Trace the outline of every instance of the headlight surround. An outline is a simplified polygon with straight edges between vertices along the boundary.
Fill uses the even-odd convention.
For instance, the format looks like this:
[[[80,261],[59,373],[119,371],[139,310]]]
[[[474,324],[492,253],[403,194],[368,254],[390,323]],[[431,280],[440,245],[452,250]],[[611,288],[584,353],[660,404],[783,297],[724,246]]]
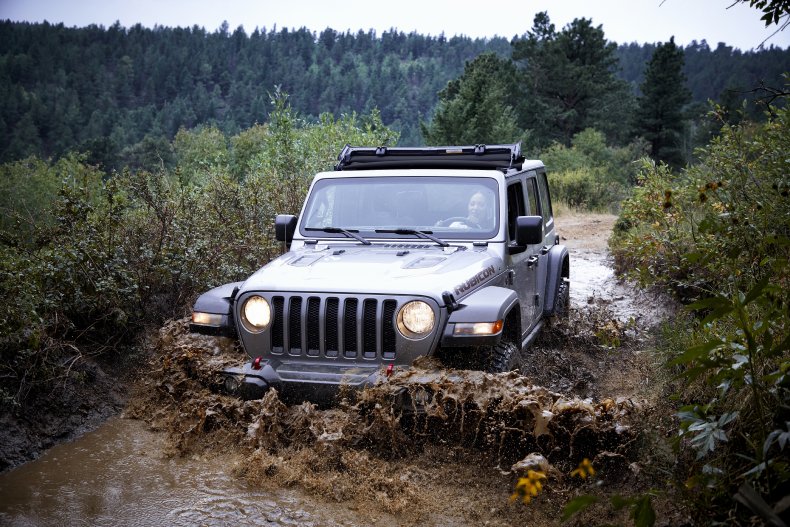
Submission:
[[[269,302],[264,298],[257,295],[253,295],[246,299],[241,308],[241,320],[243,325],[246,330],[252,333],[260,333],[268,327],[271,321],[271,308]]]
[[[430,334],[435,325],[435,315],[433,310],[429,304],[419,300],[411,301],[403,305],[398,313],[397,320],[397,326],[401,334],[405,337],[411,339],[420,339]]]

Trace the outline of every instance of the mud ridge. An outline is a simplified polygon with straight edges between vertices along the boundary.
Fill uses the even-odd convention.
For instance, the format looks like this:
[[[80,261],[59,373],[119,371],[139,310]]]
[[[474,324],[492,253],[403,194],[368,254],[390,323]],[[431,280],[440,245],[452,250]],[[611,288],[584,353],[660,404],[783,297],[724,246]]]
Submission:
[[[150,375],[128,408],[126,415],[147,420],[155,428],[167,431],[173,455],[197,455],[216,450],[236,449],[246,461],[236,466],[237,473],[253,482],[286,485],[296,484],[334,500],[345,501],[366,488],[390,512],[398,512],[418,497],[417,487],[406,478],[394,478],[386,467],[390,462],[407,460],[435,447],[463,450],[508,474],[511,466],[531,454],[543,457],[557,473],[566,473],[585,457],[608,465],[610,475],[626,471],[635,458],[640,434],[628,424],[641,407],[627,398],[595,400],[564,395],[533,384],[517,373],[499,374],[445,369],[432,360],[421,360],[410,368],[397,369],[387,380],[360,392],[350,391],[337,408],[321,409],[310,403],[290,406],[282,403],[273,389],[262,400],[244,401],[212,391],[218,383],[217,372],[226,365],[239,363],[243,356],[232,341],[189,334],[187,319],[167,323],[155,343]]]

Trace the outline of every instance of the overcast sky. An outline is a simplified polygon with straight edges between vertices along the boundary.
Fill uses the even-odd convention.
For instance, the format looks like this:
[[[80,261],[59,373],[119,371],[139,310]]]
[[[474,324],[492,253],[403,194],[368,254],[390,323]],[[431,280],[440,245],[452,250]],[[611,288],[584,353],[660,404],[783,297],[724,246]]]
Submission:
[[[486,37],[522,35],[531,28],[534,13],[546,10],[559,30],[576,17],[591,18],[595,26],[602,25],[607,39],[618,43],[639,42],[664,42],[674,35],[676,43],[683,45],[705,39],[713,48],[720,42],[745,50],[755,48],[776,31],[777,25],[766,29],[757,10],[741,4],[728,8],[735,0],[595,0],[497,0],[477,1],[455,0],[392,0],[385,2],[370,0],[256,0],[0,0],[0,19],[19,21],[63,23],[67,26],[111,25],[118,20],[125,28],[138,23],[149,26],[189,27],[197,24],[213,32],[226,20],[232,30],[242,25],[249,34],[256,28],[307,28],[319,32],[328,27],[339,31],[376,30],[378,34],[390,28],[433,35]],[[765,44],[790,48],[790,27],[769,39]]]

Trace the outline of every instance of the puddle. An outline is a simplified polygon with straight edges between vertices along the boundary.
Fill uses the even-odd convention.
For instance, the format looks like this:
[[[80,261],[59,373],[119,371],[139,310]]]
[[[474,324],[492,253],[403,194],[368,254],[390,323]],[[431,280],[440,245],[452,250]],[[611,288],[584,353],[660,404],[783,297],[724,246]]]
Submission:
[[[594,306],[604,306],[613,318],[624,324],[632,321],[645,329],[654,326],[667,318],[676,308],[669,300],[658,295],[637,289],[633,284],[626,283],[616,277],[606,254],[571,250],[570,254],[572,263],[570,275],[571,288],[570,286],[571,304],[577,310],[584,310]]]
[[[268,526],[351,526],[356,524],[320,513],[321,507],[315,507],[313,512],[307,512],[304,501],[295,491],[274,493],[248,487],[230,472],[230,458],[168,458],[163,455],[166,439],[161,433],[150,432],[142,421],[112,418],[97,431],[87,434],[73,442],[55,446],[37,460],[0,475],[0,524],[11,526],[74,525],[113,526],[117,525],[136,526],[164,525],[183,526],[263,525]]]

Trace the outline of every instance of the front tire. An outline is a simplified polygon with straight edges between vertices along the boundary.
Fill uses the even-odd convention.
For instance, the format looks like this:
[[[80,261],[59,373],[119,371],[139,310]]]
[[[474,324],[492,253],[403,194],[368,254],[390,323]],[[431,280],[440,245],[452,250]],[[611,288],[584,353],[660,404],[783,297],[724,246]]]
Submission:
[[[518,346],[511,342],[503,340],[499,344],[484,348],[485,370],[490,373],[498,373],[515,371],[521,372],[525,364],[524,358],[522,353]]]

